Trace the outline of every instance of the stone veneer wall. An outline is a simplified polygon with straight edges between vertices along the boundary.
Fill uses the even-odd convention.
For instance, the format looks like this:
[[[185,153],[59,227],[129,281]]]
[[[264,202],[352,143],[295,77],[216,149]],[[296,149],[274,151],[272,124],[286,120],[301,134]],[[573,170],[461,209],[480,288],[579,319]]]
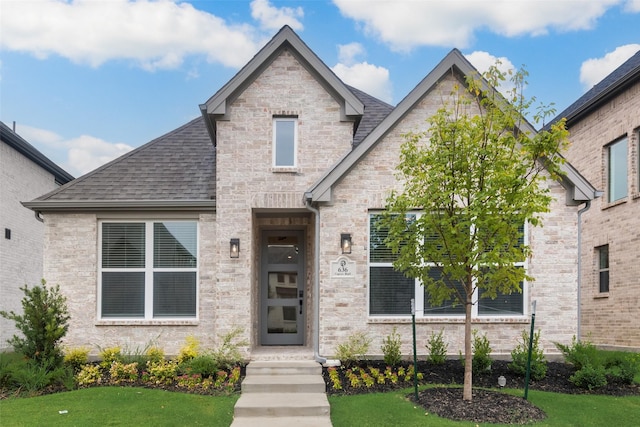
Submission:
[[[604,196],[594,201],[590,209],[584,213],[583,230],[581,313],[581,337],[601,346],[626,348],[640,350],[640,245],[640,144],[638,136],[640,129],[640,83],[636,83],[569,128],[571,144],[566,157],[597,189],[605,192]],[[608,204],[607,145],[623,137],[628,137],[628,185],[627,198]],[[595,247],[609,244],[610,285],[608,293],[599,293],[598,254]]]
[[[321,354],[328,356],[335,354],[336,346],[356,331],[366,331],[373,339],[369,352],[380,355],[382,341],[396,326],[403,339],[402,352],[406,355],[411,354],[411,316],[388,319],[368,317],[368,214],[371,209],[382,209],[390,189],[399,187],[394,175],[403,133],[414,130],[426,130],[425,119],[433,114],[456,82],[448,78],[422,100],[419,105],[402,120],[334,189],[332,205],[321,207],[321,242],[330,241],[341,232],[352,232],[354,246],[350,259],[356,263],[356,274],[354,278],[330,278],[330,261],[339,257],[338,248],[330,245],[321,245]],[[530,229],[528,238],[535,254],[528,263],[529,273],[536,278],[525,295],[525,315],[513,318],[475,319],[473,327],[487,333],[495,354],[508,355],[525,329],[530,328],[529,301],[537,300],[536,329],[542,329],[541,339],[546,353],[557,353],[553,341],[568,343],[577,330],[577,213],[577,207],[565,207],[565,191],[557,182],[549,182],[550,189],[556,199],[549,214],[545,215],[544,228]],[[443,319],[419,319],[417,329],[418,354],[426,354],[425,344],[432,333],[443,330],[450,355],[457,355],[463,348],[464,318],[449,318]]]

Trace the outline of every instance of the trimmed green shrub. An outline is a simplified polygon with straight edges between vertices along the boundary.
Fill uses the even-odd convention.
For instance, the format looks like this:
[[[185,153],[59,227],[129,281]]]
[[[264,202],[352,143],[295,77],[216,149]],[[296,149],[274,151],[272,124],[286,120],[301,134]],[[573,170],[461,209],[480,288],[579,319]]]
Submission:
[[[525,330],[521,334],[522,339],[511,353],[512,360],[508,365],[509,370],[518,375],[525,376],[527,366],[529,343],[529,333]],[[545,377],[548,369],[547,362],[543,350],[539,345],[540,331],[538,330],[533,336],[530,372],[530,377],[534,380],[540,380]]]
[[[12,345],[15,351],[40,364],[48,370],[54,369],[62,365],[63,354],[58,342],[67,334],[69,316],[65,298],[60,292],[59,286],[47,287],[44,278],[40,285],[29,289],[27,285],[20,288],[25,295],[21,301],[23,311],[21,315],[14,312],[0,311],[0,316],[13,321],[17,329],[21,332],[23,336],[15,335],[7,342]]]
[[[594,366],[590,364],[584,365],[572,375],[569,379],[575,386],[591,390],[605,386],[607,383],[605,367],[601,366]]]
[[[482,337],[476,329],[473,332],[473,372],[477,374],[487,371],[491,369],[492,361],[490,355],[492,350],[490,346],[490,343],[485,333]]]
[[[577,370],[581,370],[583,366],[590,365],[594,366],[602,364],[601,363],[598,350],[592,343],[586,340],[578,341],[575,336],[573,336],[571,345],[566,345],[559,343],[554,343],[557,348],[562,352],[565,362],[572,364]]]
[[[194,357],[179,364],[179,371],[188,375],[200,375],[203,377],[214,377],[219,369],[216,359],[212,355],[204,354]]]
[[[399,365],[402,359],[401,346],[401,338],[397,331],[397,327],[394,327],[392,333],[385,338],[381,347],[383,354],[383,358],[385,363],[390,366],[395,366]]]
[[[608,353],[605,363],[605,368],[607,376],[611,381],[624,384],[632,384],[636,375],[640,369],[640,357],[634,353],[620,354],[622,353]]]
[[[438,333],[432,333],[426,345],[426,347],[429,353],[426,360],[436,365],[443,364],[446,360],[448,346],[443,337],[443,329]]]

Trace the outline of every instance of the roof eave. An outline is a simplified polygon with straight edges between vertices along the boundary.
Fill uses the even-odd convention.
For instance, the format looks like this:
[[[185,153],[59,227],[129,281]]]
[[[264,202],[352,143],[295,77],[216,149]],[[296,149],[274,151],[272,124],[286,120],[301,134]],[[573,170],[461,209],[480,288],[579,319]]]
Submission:
[[[100,211],[152,211],[156,212],[161,211],[216,211],[216,200],[35,200],[28,202],[22,202],[23,206],[37,212],[77,212]]]

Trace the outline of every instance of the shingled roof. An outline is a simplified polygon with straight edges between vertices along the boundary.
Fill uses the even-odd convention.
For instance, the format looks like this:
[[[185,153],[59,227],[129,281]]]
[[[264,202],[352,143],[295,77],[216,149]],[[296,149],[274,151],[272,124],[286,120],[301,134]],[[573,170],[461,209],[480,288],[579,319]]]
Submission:
[[[566,118],[568,128],[574,122],[581,119],[585,115],[598,108],[603,103],[608,101],[611,97],[615,96],[632,84],[636,83],[640,77],[640,49],[638,52],[588,91],[581,97],[554,118],[545,128],[549,128],[554,123],[562,118]]]
[[[49,193],[24,205],[37,210],[96,209],[142,209],[146,208],[157,209],[164,207],[168,209],[215,208],[215,151],[206,129],[203,118],[199,117],[184,125]]]

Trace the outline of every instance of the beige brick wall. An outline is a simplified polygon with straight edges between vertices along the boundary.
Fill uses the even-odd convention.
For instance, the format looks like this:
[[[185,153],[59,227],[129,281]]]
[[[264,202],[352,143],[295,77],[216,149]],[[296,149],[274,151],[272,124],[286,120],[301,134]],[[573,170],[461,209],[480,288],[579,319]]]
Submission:
[[[329,262],[339,257],[338,246],[326,245],[321,246],[321,354],[333,355],[338,344],[345,341],[349,335],[357,331],[366,331],[373,339],[371,350],[372,354],[380,354],[382,341],[396,325],[403,338],[402,352],[407,356],[411,351],[411,329],[410,318],[381,319],[368,317],[368,214],[370,209],[381,209],[391,188],[399,188],[394,175],[394,168],[397,161],[403,133],[426,129],[425,119],[434,114],[436,109],[442,106],[442,97],[450,92],[453,82],[450,78],[443,82],[430,94],[334,188],[333,205],[321,208],[321,242],[332,242],[342,232],[352,232],[354,248],[349,258],[357,263],[355,278],[331,278]],[[577,330],[577,271],[576,208],[564,206],[565,192],[559,184],[551,182],[551,191],[555,198],[551,211],[544,219],[544,228],[529,229],[530,242],[535,254],[529,262],[529,273],[536,278],[525,295],[525,308],[531,300],[537,300],[537,312],[536,329],[541,329],[542,344],[548,353],[557,353],[553,341],[568,343]],[[529,315],[519,317],[503,319],[475,319],[472,327],[487,333],[495,354],[509,355],[524,329],[530,330]],[[464,324],[462,318],[450,319],[418,319],[418,353],[425,354],[425,345],[432,332],[443,330],[450,354],[454,355],[463,349]]]
[[[0,145],[0,179],[2,183],[0,187],[0,310],[22,313],[21,301],[25,294],[19,289],[25,285],[32,287],[39,284],[43,276],[43,251],[44,225],[36,219],[34,212],[22,206],[20,202],[29,201],[57,188],[54,176],[2,141]],[[14,326],[14,322],[0,317],[0,351],[11,348],[6,341],[18,332]],[[5,229],[11,230],[11,239],[5,238]]]
[[[640,208],[638,131],[640,127],[640,83],[637,83],[569,128],[572,145],[566,157],[597,189],[605,191],[604,196],[594,201],[590,209],[583,216],[582,288],[581,297],[581,337],[603,346],[620,347],[640,349],[640,246]],[[612,204],[607,202],[607,165],[606,146],[623,137],[628,137],[628,196],[622,200]],[[604,294],[599,293],[597,246],[609,244],[610,282],[609,292]]]

